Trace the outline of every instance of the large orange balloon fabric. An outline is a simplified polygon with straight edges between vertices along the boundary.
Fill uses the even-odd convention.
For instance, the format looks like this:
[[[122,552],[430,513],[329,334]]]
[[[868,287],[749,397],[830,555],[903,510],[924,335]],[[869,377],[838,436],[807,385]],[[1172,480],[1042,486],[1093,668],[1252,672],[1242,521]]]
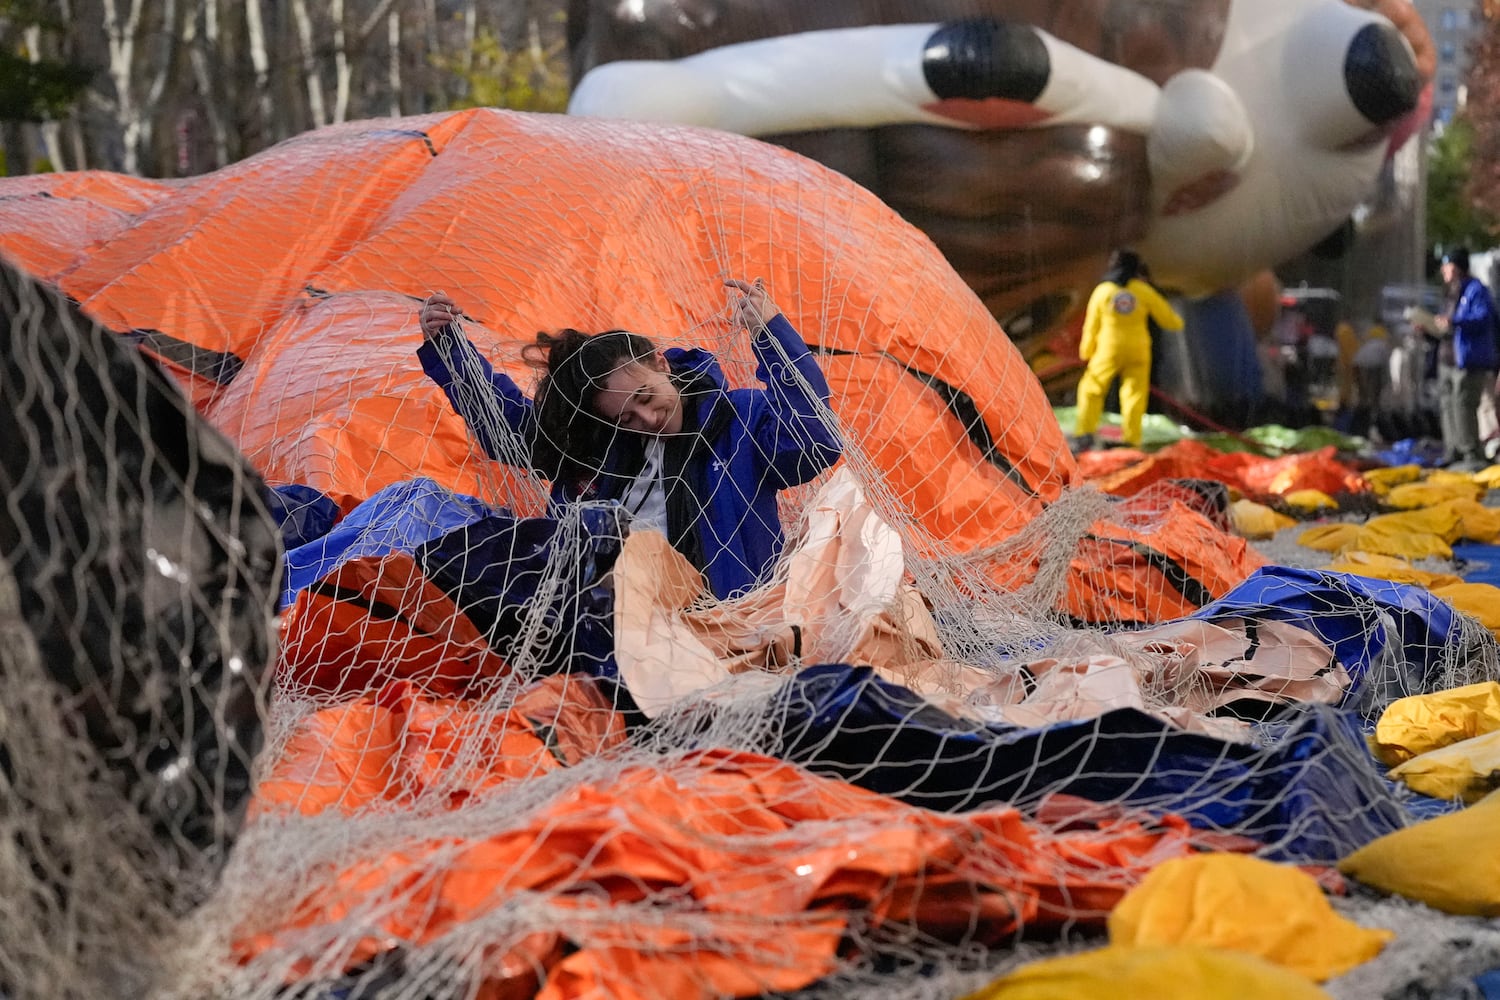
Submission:
[[[709,345],[732,362],[750,357],[723,322],[723,277],[760,276],[806,340],[829,351],[836,409],[854,438],[898,476],[898,494],[939,536],[979,545],[1007,534],[1071,481],[1075,468],[1036,381],[984,307],[925,238],[866,191],[813,162],[766,144],[717,133],[479,110],[330,128],[289,140],[247,161],[186,182],[130,182],[106,173],[29,178],[23,196],[0,203],[0,250],[71,295],[112,330],[150,330],[244,365],[225,385],[176,365],[215,424],[228,431],[272,482],[302,482],[355,501],[394,481],[422,474],[470,494],[494,488],[460,421],[415,362],[417,304],[433,289],[445,290],[474,318],[467,330],[481,350],[529,386],[517,349],[540,329],[629,327],[670,343]],[[966,427],[909,367],[968,397],[983,426]]]

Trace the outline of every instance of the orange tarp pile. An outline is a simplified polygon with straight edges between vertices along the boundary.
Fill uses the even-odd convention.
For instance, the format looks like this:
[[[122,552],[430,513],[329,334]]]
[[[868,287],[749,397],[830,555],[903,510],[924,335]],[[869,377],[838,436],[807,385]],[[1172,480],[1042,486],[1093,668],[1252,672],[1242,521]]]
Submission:
[[[1213,514],[1203,496],[1177,483],[1162,481],[1114,504],[1110,518],[1093,523],[1074,547],[1057,609],[1083,622],[1155,623],[1182,617],[1228,592],[1267,561],[1242,538],[1229,535],[1222,526],[1223,513]],[[1031,537],[1009,547],[986,567],[994,580],[1005,589],[1021,590],[1035,580],[1043,560],[1056,556],[1051,538]]]
[[[623,327],[719,352],[735,385],[753,378],[749,352],[721,316],[723,277],[760,277],[820,358],[856,470],[879,478],[884,513],[904,536],[1018,591],[1033,586],[1044,562],[1065,567],[1047,600],[1080,620],[1150,622],[1179,617],[1227,591],[1262,563],[1201,498],[1161,480],[1209,474],[1249,489],[1341,488],[1333,465],[1243,462],[1232,480],[1188,450],[1118,471],[1108,488],[1124,497],[1077,541],[1024,530],[1082,481],[1041,388],[1011,341],[929,241],[853,182],[785,150],[719,133],[475,110],[320,129],[205,177],[171,182],[130,181],[106,174],[52,175],[0,183],[0,250],[169,365],[203,411],[274,484],[304,483],[346,509],[389,485],[418,477],[515,509],[540,500],[478,452],[462,422],[416,363],[418,301],[437,288],[457,298],[478,349],[529,388],[518,349],[540,329]],[[1175,819],[1099,812],[1050,828],[1007,807],[939,814],[748,752],[636,752],[613,766],[626,726],[600,683],[564,675],[523,690],[473,625],[404,555],[355,560],[300,597],[283,620],[283,678],[296,691],[347,698],[274,733],[239,862],[260,839],[298,845],[264,868],[236,936],[239,959],[287,978],[334,974],[408,942],[477,963],[487,996],[696,997],[797,990],[842,966],[856,928],[982,945],[1065,924],[1099,924],[1125,891],[1161,860],[1227,843]]]
[[[277,753],[275,763],[257,787],[254,811],[287,807],[309,816],[331,808],[352,814],[378,803],[407,807],[439,794],[445,807],[459,807],[469,798],[519,778],[532,778],[616,746],[624,739],[625,723],[590,679],[558,675],[529,686],[500,713],[482,710],[482,702],[436,698],[405,682],[394,682],[371,695],[308,715]]]
[[[269,951],[303,975],[325,932],[351,913],[361,914],[362,937],[347,944],[346,965],[358,964],[401,941],[430,946],[458,928],[546,892],[547,902],[531,927],[522,908],[493,926],[484,972],[490,996],[529,996],[545,976],[540,996],[709,997],[798,989],[837,969],[850,922],[958,941],[997,943],[1025,927],[1045,929],[1076,922],[1099,926],[1122,895],[1159,862],[1204,848],[1249,846],[1247,841],[1194,831],[1174,818],[1138,818],[1095,806],[1070,814],[1065,800],[1051,807],[1061,832],[1047,832],[1008,807],[942,815],[768,758],[729,751],[692,752],[577,782],[528,811],[486,812],[484,801],[507,783],[608,753],[624,730],[590,680],[556,677],[520,695],[509,711],[486,716],[478,703],[423,698],[407,685],[306,717],[269,770],[256,804],[258,822],[315,822],[317,812],[404,809],[429,816],[396,845],[340,847],[331,867],[267,875],[290,880],[264,897],[291,900],[288,911],[265,905],[244,921],[237,938],[242,962]],[[461,803],[470,819],[466,831],[439,818]],[[548,743],[541,732],[567,736],[563,747]]]
[[[1364,491],[1367,487],[1359,473],[1335,459],[1333,447],[1275,458],[1264,458],[1247,453],[1224,453],[1191,439],[1174,443],[1150,455],[1130,451],[1118,456],[1104,451],[1098,459],[1086,455],[1082,469],[1084,475],[1100,489],[1117,496],[1133,496],[1152,484],[1171,479],[1201,478],[1219,481],[1249,497],[1273,497],[1309,489],[1332,495]]]
[[[278,681],[290,689],[323,694],[371,691],[391,681],[410,680],[437,694],[462,694],[476,683],[505,674],[509,668],[450,597],[427,580],[410,555],[394,551],[382,557],[351,560],[315,586],[302,591],[279,620],[280,649]]]

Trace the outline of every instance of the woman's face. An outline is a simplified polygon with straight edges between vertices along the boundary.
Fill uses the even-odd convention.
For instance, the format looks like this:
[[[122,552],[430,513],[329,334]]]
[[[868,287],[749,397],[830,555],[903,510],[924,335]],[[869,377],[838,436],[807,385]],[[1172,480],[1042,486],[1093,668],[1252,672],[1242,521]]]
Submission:
[[[677,434],[682,430],[683,418],[681,394],[669,377],[669,367],[659,351],[644,361],[624,363],[609,374],[594,401],[594,410],[601,418],[629,431],[650,435]]]

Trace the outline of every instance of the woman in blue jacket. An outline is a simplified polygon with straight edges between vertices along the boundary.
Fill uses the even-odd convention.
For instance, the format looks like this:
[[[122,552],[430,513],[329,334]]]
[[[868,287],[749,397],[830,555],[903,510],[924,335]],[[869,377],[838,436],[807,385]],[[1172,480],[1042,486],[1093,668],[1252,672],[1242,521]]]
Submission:
[[[660,530],[702,572],[715,596],[727,599],[767,580],[785,539],[777,511],[777,491],[808,482],[837,462],[843,448],[828,407],[829,387],[812,353],[757,280],[724,282],[741,293],[735,308],[735,324],[750,331],[761,389],[730,389],[715,356],[698,348],[658,350],[648,337],[620,329],[589,335],[571,329],[539,335],[525,356],[545,370],[533,403],[506,374],[495,371],[458,329],[458,307],[442,292],[429,296],[420,313],[424,342],[417,352],[425,372],[440,386],[489,454],[498,461],[523,461],[488,418],[489,402],[476,397],[470,380],[454,373],[470,372],[485,381],[507,427],[528,450],[530,466],[552,481],[554,501],[615,500],[630,512],[633,526]]]
[[[1470,273],[1470,255],[1466,248],[1456,248],[1443,256],[1441,270],[1450,304],[1446,314],[1435,318],[1437,329],[1446,338],[1439,345],[1438,379],[1442,430],[1449,462],[1473,469],[1484,468],[1485,455],[1479,435],[1478,408],[1500,369],[1500,325],[1489,289]]]

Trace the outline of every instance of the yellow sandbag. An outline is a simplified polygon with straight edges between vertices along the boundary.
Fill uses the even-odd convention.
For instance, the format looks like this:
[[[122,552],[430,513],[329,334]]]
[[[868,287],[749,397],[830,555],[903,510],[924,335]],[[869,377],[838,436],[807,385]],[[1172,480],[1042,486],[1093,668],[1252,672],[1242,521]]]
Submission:
[[[1389,776],[1401,781],[1418,793],[1442,799],[1461,798],[1470,803],[1477,801],[1500,786],[1500,732],[1490,732],[1424,753],[1391,770]]]
[[[1251,955],[1203,947],[1132,947],[1110,946],[1103,949],[1029,964],[969,995],[965,1000],[1168,1000],[1327,1000],[1329,995],[1303,976]]]
[[[1395,582],[1420,586],[1428,589],[1462,583],[1462,579],[1456,575],[1415,569],[1407,560],[1396,557],[1356,550],[1348,550],[1339,554],[1339,558],[1325,567],[1327,571],[1355,574]]]
[[[1451,501],[1442,505],[1458,517],[1458,523],[1455,527],[1452,541],[1463,539],[1489,544],[1500,538],[1500,509],[1486,507],[1474,500],[1461,499]]]
[[[1386,468],[1369,470],[1362,474],[1372,491],[1379,496],[1384,496],[1393,488],[1403,484],[1417,482],[1423,478],[1423,469],[1414,463]]]
[[[1386,708],[1377,722],[1371,744],[1375,756],[1384,764],[1393,766],[1441,747],[1500,729],[1500,682],[1484,682],[1433,693],[1399,698]]]
[[[1360,526],[1353,524],[1340,523],[1314,526],[1301,533],[1298,537],[1298,544],[1316,550],[1337,553],[1353,547],[1359,534]]]
[[[1500,487],[1500,465],[1492,465],[1482,471],[1472,474],[1473,481],[1487,489],[1492,489]]]
[[[1500,795],[1492,794],[1466,809],[1421,822],[1381,837],[1340,861],[1338,868],[1344,874],[1383,891],[1409,898],[1451,914],[1492,917],[1500,915],[1500,846],[1495,835],[1500,822]]]
[[[1435,534],[1446,538],[1459,526],[1460,516],[1453,510],[1450,499],[1431,506],[1371,517],[1363,527],[1380,531],[1397,530],[1408,532],[1419,532]]]
[[[1334,553],[1356,550],[1410,559],[1437,556],[1450,559],[1453,551],[1443,536],[1455,530],[1459,522],[1458,515],[1446,509],[1434,514],[1429,509],[1375,517],[1362,525],[1346,523],[1319,525],[1309,528],[1298,536],[1299,544],[1312,549]]]
[[[1491,584],[1460,582],[1433,588],[1432,592],[1464,613],[1477,619],[1493,633],[1500,635],[1500,589]]]
[[[1365,531],[1413,533],[1427,533],[1439,536],[1446,541],[1456,540],[1461,517],[1453,508],[1450,501],[1445,501],[1434,506],[1381,515],[1369,519],[1364,526]]]
[[[1452,547],[1439,535],[1422,532],[1405,532],[1393,530],[1373,531],[1366,528],[1357,534],[1354,547],[1368,551],[1410,559],[1435,558],[1452,559]]]
[[[1393,935],[1390,931],[1365,929],[1336,914],[1314,879],[1299,869],[1240,854],[1215,853],[1181,857],[1160,864],[1110,912],[1108,924],[1111,944],[1134,946],[1192,945],[1221,948],[1256,955],[1319,982],[1340,975],[1376,956]]]
[[[1323,510],[1338,510],[1338,504],[1332,497],[1321,491],[1314,489],[1301,489],[1287,494],[1282,498],[1285,503],[1298,510],[1307,513],[1313,513]]]
[[[1453,499],[1464,499],[1475,500],[1483,493],[1482,488],[1465,476],[1461,481],[1428,481],[1394,486],[1383,498],[1383,502],[1390,506],[1403,510],[1431,507]]]
[[[1452,551],[1447,538],[1457,525],[1458,517],[1450,512],[1434,514],[1432,508],[1371,518],[1358,532],[1353,548],[1412,559],[1431,557],[1452,558]]]
[[[1427,483],[1442,487],[1453,486],[1469,487],[1479,485],[1474,473],[1438,469],[1429,472],[1425,478]]]
[[[1230,506],[1230,514],[1234,531],[1243,537],[1251,539],[1268,539],[1284,528],[1294,526],[1297,522],[1292,518],[1278,512],[1269,507],[1247,499],[1242,499],[1233,502]]]

